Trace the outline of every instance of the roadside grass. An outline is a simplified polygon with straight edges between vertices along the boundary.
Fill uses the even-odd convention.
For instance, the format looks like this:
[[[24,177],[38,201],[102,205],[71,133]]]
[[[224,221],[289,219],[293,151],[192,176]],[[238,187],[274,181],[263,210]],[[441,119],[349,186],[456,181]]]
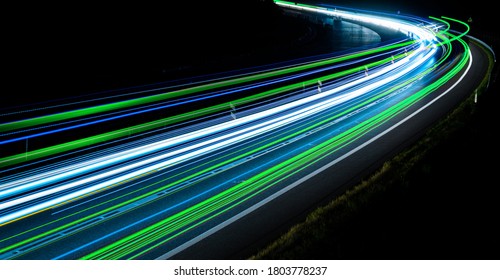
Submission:
[[[500,219],[500,207],[497,201],[500,193],[493,163],[499,158],[491,158],[499,149],[493,131],[498,124],[495,109],[498,99],[496,84],[492,84],[488,90],[483,90],[488,82],[486,78],[478,89],[478,103],[474,93],[432,128],[416,143],[385,163],[379,170],[326,205],[310,213],[304,221],[294,226],[279,238],[257,252],[249,258],[257,260],[284,259],[497,259],[500,255],[500,231],[495,225]]]

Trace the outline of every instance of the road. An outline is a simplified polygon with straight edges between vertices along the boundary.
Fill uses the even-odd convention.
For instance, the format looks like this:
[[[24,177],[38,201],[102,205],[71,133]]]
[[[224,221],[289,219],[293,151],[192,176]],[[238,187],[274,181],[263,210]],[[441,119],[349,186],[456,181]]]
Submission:
[[[358,21],[369,20],[371,24],[391,24],[407,35],[404,39],[354,53],[330,56],[310,61],[269,67],[170,87],[48,107],[42,112],[12,112],[0,126],[0,144],[11,152],[0,160],[2,177],[0,183],[0,259],[223,259],[244,257],[256,244],[261,244],[319,204],[332,197],[419,137],[421,133],[474,91],[486,74],[487,56],[477,44],[461,37],[467,32],[467,25],[450,19],[389,18],[335,10],[345,20]],[[319,12],[333,12],[310,6],[299,6]],[[449,30],[450,25],[462,31]],[[28,150],[29,142],[36,146]]]

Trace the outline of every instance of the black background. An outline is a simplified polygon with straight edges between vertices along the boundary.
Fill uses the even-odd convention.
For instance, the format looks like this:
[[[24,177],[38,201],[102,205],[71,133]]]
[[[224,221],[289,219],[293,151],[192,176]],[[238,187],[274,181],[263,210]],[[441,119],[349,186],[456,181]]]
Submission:
[[[244,0],[240,1],[230,1],[128,2],[91,1],[51,3],[46,2],[32,3],[18,2],[14,5],[4,7],[4,13],[8,15],[3,34],[3,52],[4,85],[8,90],[1,94],[3,109],[7,105],[39,102],[49,99],[82,95],[94,92],[129,86],[168,80],[176,77],[176,70],[186,66],[210,63],[212,57],[223,57],[227,59],[269,42],[281,31],[274,28],[281,19],[275,5],[269,0]],[[453,2],[384,0],[380,1],[340,1],[324,1],[341,6],[362,8],[386,12],[398,12],[423,16],[447,16],[465,20],[472,16],[475,25],[485,28],[493,28],[487,25],[495,19],[485,16],[493,10],[488,6],[476,1],[470,6]]]

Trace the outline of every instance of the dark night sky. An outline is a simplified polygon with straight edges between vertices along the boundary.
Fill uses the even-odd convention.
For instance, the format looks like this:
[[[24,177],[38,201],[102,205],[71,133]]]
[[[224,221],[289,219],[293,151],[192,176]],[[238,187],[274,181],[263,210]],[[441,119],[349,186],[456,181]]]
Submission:
[[[270,26],[278,19],[268,0],[246,0],[242,1],[204,1],[196,4],[190,1],[166,2],[166,7],[159,2],[103,2],[69,2],[64,4],[43,2],[34,4],[20,3],[10,9],[11,18],[4,34],[4,69],[9,70],[5,80],[15,86],[13,92],[23,103],[34,92],[48,94],[52,92],[52,96],[79,94],[126,84],[140,84],[144,74],[164,68],[193,63],[211,56],[236,54],[242,49],[247,49],[272,35]],[[486,27],[487,17],[479,15],[491,11],[476,2],[471,6],[432,1],[405,1],[385,0],[375,1],[359,0],[351,1],[341,0],[337,1],[325,0],[327,2],[340,5],[385,11],[397,11],[424,16],[431,15],[438,16],[442,15],[464,19],[471,17]]]
[[[163,67],[174,67],[178,65],[189,64],[208,57],[238,53],[241,48],[252,42],[258,42],[260,35],[268,23],[272,22],[274,16],[269,6],[257,1],[235,1],[240,4],[223,2],[213,5],[206,2],[196,3],[184,1],[172,3],[167,1],[165,6],[156,1],[142,2],[107,4],[88,2],[72,2],[62,7],[58,4],[39,3],[34,6],[13,8],[15,15],[4,35],[7,49],[4,53],[9,76],[5,80],[15,85],[18,96],[28,97],[34,91],[59,96],[87,90],[110,88],[128,83],[141,84],[144,75]]]

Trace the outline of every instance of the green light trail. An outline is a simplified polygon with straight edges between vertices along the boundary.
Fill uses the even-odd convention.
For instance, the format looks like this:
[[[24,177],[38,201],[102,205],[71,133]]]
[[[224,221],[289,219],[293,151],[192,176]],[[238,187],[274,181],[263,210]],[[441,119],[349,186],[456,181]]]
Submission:
[[[458,64],[452,70],[435,82],[379,114],[300,154],[270,168],[237,185],[167,218],[91,253],[80,259],[119,259],[126,258],[135,251],[152,244],[154,245],[130,257],[135,258],[148,251],[176,237],[176,232],[184,227],[188,230],[199,224],[222,214],[232,208],[231,203],[237,205],[249,199],[255,195],[271,187],[294,174],[315,163],[359,138],[368,132],[388,121],[419,101],[447,82],[465,66],[469,57],[468,47],[460,38],[454,37],[454,41],[458,39],[466,51]]]
[[[267,143],[263,140],[245,148],[249,151],[242,153],[236,151],[223,157],[227,159],[217,164],[215,159],[197,167],[202,170],[196,172],[193,168],[101,203],[93,205],[88,208],[0,240],[1,243],[80,215],[93,209],[97,209],[118,200],[181,176],[186,176],[158,188],[56,227],[34,236],[24,239],[9,246],[0,248],[0,254],[10,251],[45,237],[133,203],[162,191],[171,189],[180,184],[283,142],[348,114],[376,100],[388,95],[429,74],[448,59],[451,54],[451,41],[457,41],[464,47],[464,54],[452,69],[440,78],[424,88],[378,114],[305,151],[267,169],[236,185],[134,233],[111,243],[80,258],[83,259],[135,259],[189,231],[229,211],[313,165],[354,142],[390,120],[432,93],[447,82],[463,69],[469,58],[469,50],[467,44],[461,39],[469,30],[469,26],[463,22],[444,17],[443,18],[463,24],[467,27],[467,31],[457,36],[444,31],[445,36],[438,37],[445,42],[435,43],[450,46],[436,64],[422,73],[370,98],[363,100],[355,105],[319,122],[302,126],[299,130],[291,134],[280,133],[273,142]],[[176,97],[204,90],[204,86],[214,88],[228,86],[297,71],[301,67],[318,67],[310,64],[224,81],[163,94],[78,110],[29,120],[14,129],[70,118],[138,105]],[[55,154],[130,135],[130,131],[138,133],[227,110],[229,103],[224,103],[203,109],[102,134],[30,152],[29,160]],[[305,82],[306,86],[316,85],[318,78],[296,83],[235,100],[230,103],[240,106],[278,94],[301,88]],[[320,77],[323,82],[334,79],[393,61],[390,57],[361,66]],[[0,167],[10,165],[24,161],[27,154],[0,158]],[[345,60],[346,56],[313,63],[324,65]],[[145,205],[141,204],[118,214],[122,215]],[[373,49],[369,53],[378,53],[381,49]],[[357,57],[368,54],[363,53],[353,54]],[[402,54],[395,57],[397,59],[407,56]],[[190,187],[187,185],[175,191]],[[6,132],[10,126],[4,126]],[[146,202],[151,203],[160,198]],[[0,133],[3,127],[0,123]],[[388,45],[387,49],[394,48]],[[12,123],[6,125],[16,125]]]
[[[260,142],[254,145],[256,148],[244,153],[239,153],[235,152],[236,155],[228,160],[218,163],[207,162],[205,165],[209,167],[195,173],[191,173],[191,170],[184,171],[190,175],[167,185],[131,199],[98,212],[92,215],[87,216],[74,222],[68,223],[53,230],[47,231],[34,237],[0,250],[0,254],[26,244],[35,240],[40,239],[56,232],[64,230],[76,224],[81,223],[104,214],[109,213],[119,208],[160,192],[169,189],[201,175],[234,162],[241,159],[271,147],[328,123],[362,107],[374,101],[387,95],[411,82],[407,81],[402,85],[377,95],[354,106],[349,107],[348,109],[319,122],[317,122],[310,126],[303,128],[292,134],[281,134],[278,139],[269,143]],[[14,238],[42,228],[83,213],[93,209],[120,199],[126,196],[130,196],[154,185],[170,180],[172,178],[167,178],[125,194],[108,201],[94,205],[84,210],[50,222],[46,224],[39,226],[13,236],[0,240],[0,242],[4,242]],[[416,81],[419,77],[414,78]],[[127,213],[123,212],[120,215]]]
[[[249,76],[220,81],[160,94],[122,101],[64,112],[22,120],[0,124],[0,133],[59,121],[95,114],[103,113],[109,111],[127,108],[170,99],[209,90],[213,90],[221,88],[255,81],[292,73],[339,62],[372,54],[389,49],[412,44],[412,41],[398,44],[384,48],[378,48],[352,54],[345,56],[331,58],[306,64],[262,73],[254,74]]]
[[[241,106],[280,94],[299,89],[305,86],[313,86],[320,80],[324,82],[333,79],[342,77],[351,74],[362,71],[367,67],[371,68],[389,62],[391,58],[384,59],[346,70],[317,78],[280,87],[259,93],[251,96],[245,97],[229,102],[157,120],[133,126],[88,137],[52,146],[0,158],[0,167],[5,167],[28,161],[37,159],[93,145],[120,138],[129,136],[165,126],[182,122],[225,111],[230,107],[230,103],[236,106]],[[410,41],[361,52],[331,59],[324,61],[312,63],[317,65],[319,63],[323,65],[331,63],[336,63],[350,59],[364,56],[414,44],[416,41]],[[284,69],[279,71],[295,72],[299,70]],[[401,54],[394,57],[395,60],[405,56]],[[312,68],[313,67],[309,64],[300,67]]]
[[[186,177],[167,185],[131,199],[90,215],[48,231],[5,248],[0,249],[0,253],[8,251],[26,244],[33,241],[47,236],[56,232],[61,231],[75,225],[115,210],[119,208],[160,192],[169,189],[201,175],[246,157],[250,155],[266,149],[318,127],[341,117],[393,92],[411,82],[407,81],[402,85],[391,89],[385,92],[381,93],[350,108],[320,122],[317,122],[310,126],[304,128],[292,134],[283,135],[280,139],[267,143],[258,143],[255,149],[245,153],[238,153],[235,157],[217,164],[206,163],[209,167],[198,172],[191,174]],[[4,242],[8,240],[41,228],[46,227],[52,224],[93,209],[120,199],[126,196],[130,196],[134,193],[138,193],[144,189],[171,179],[167,178],[150,185],[146,186],[129,193],[116,197],[115,199],[91,206],[85,210],[73,214],[53,221],[47,224],[36,227],[24,232],[2,240],[0,242]],[[120,215],[127,213],[123,212]],[[417,76],[414,80],[419,78]],[[189,169],[186,173],[190,171]]]

